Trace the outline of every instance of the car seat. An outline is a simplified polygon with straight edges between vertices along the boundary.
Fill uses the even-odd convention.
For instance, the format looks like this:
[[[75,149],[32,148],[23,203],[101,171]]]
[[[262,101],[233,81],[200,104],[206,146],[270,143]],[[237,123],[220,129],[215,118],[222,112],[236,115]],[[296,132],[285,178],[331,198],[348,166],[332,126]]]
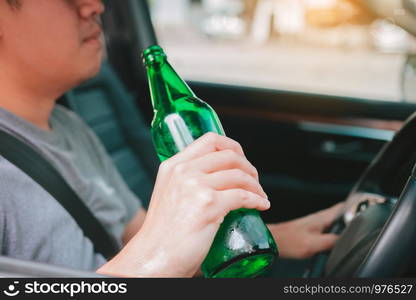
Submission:
[[[146,208],[150,199],[159,162],[156,155],[151,138],[150,131],[132,97],[108,62],[104,62],[100,72],[97,76],[65,94],[59,102],[74,111],[83,119],[98,136],[108,152],[125,181],[130,188],[142,201]]]

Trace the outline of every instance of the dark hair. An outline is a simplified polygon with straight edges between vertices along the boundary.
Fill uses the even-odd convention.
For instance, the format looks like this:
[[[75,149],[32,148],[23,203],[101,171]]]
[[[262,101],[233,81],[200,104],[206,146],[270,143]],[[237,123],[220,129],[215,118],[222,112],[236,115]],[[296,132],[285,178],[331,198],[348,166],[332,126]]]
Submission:
[[[6,0],[8,3],[10,5],[15,8],[16,8],[20,6],[20,1],[18,0]]]

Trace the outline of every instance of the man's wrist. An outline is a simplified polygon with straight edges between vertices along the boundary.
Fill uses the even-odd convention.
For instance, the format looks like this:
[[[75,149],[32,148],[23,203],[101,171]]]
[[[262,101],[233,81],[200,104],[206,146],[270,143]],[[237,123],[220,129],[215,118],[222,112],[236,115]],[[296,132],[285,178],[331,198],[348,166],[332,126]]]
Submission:
[[[290,222],[280,222],[282,223],[268,224],[267,225],[272,235],[275,240],[279,250],[279,257],[284,258],[288,258],[286,246],[287,246],[286,240],[282,240],[282,236],[285,236],[285,231],[287,231],[287,224]]]
[[[273,224],[267,224],[267,226],[272,234],[275,240],[277,239],[278,234],[281,230],[282,227],[284,227],[284,223],[275,223]]]
[[[137,277],[141,278],[164,277],[190,277],[194,274],[187,274],[183,269],[183,273],[180,267],[174,265],[175,262],[168,256],[168,249],[161,247],[152,247],[148,245],[158,245],[158,243],[154,243],[139,234],[138,234],[112,259],[100,268],[96,273],[118,277]]]

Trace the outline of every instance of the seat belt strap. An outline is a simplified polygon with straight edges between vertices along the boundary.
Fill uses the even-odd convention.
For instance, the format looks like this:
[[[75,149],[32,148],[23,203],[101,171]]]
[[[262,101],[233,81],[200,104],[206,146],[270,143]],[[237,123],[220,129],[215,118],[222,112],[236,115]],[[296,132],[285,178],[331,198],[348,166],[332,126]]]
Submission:
[[[6,159],[32,178],[36,182],[61,204],[61,205],[72,217],[83,231],[85,236],[90,239],[94,246],[95,251],[101,254],[108,259],[112,258],[117,252],[119,247],[116,242],[97,219],[90,210],[69,185],[59,172],[53,167],[51,163],[29,145],[8,133],[0,129],[0,154]]]

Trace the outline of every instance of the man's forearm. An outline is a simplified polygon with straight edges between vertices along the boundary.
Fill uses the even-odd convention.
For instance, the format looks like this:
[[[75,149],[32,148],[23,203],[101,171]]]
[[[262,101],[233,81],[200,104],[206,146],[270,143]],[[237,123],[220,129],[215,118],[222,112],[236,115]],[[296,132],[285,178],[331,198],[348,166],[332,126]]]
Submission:
[[[141,207],[133,218],[127,225],[123,233],[122,239],[123,245],[125,245],[130,241],[132,237],[134,237],[137,232],[139,232],[139,231],[143,224],[146,216],[146,210],[142,208]]]
[[[320,252],[332,249],[338,237],[337,235],[324,233],[325,229],[334,221],[340,212],[344,205],[342,202],[327,209],[296,219],[280,223],[267,225],[278,245],[280,257],[284,258],[299,259],[304,259],[313,256]]]
[[[116,256],[96,271],[99,274],[120,277],[136,277],[140,278],[163,277],[189,277],[193,275],[182,272],[181,266],[176,266],[174,260],[169,258],[169,253],[163,248],[158,247],[158,243],[155,243],[154,239],[139,231]]]

